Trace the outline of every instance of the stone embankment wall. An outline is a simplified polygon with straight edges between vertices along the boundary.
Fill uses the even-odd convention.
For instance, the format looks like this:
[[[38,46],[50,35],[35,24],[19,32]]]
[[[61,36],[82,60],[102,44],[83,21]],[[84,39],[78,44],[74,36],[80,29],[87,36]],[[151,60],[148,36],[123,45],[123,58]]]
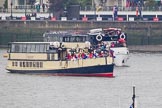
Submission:
[[[9,21],[0,21],[0,45],[1,47],[8,44],[8,42],[17,41],[42,41],[43,39],[43,33],[50,30],[87,30],[95,28],[103,28],[116,27],[120,28],[125,32],[127,33],[128,37],[128,44],[131,45],[152,45],[156,44],[157,45],[162,44],[162,22],[148,22],[144,21],[128,22],[118,22],[98,21],[89,21],[85,22],[81,21],[13,21],[7,20]]]

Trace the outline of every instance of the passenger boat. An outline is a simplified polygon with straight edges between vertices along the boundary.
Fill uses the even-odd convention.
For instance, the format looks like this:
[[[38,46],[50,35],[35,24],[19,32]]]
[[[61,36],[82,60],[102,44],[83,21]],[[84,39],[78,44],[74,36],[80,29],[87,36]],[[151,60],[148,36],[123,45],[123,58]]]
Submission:
[[[85,43],[81,45],[83,47],[79,47],[75,44],[73,44],[73,47],[77,48],[79,50],[72,48],[70,44],[65,42],[11,42],[10,44],[9,42],[8,59],[8,63],[6,69],[12,73],[36,73],[40,74],[43,73],[55,75],[76,76],[90,76],[109,77],[113,77],[113,70],[114,68],[113,57],[110,56],[109,51],[104,51],[103,55],[99,57],[99,54],[94,56],[95,50],[98,50],[96,49],[92,49],[92,46],[90,50],[90,44]]]
[[[120,28],[105,28],[107,29],[103,29],[105,36],[106,34],[109,38],[110,37],[111,40],[107,40],[110,42],[110,48],[114,53],[114,58],[115,56],[114,61],[114,62],[116,66],[122,66],[126,65],[126,63],[129,58],[129,50],[127,46],[127,34],[123,32],[122,32]]]
[[[108,28],[104,29],[100,28],[97,29],[90,29],[88,33],[86,32],[64,31],[53,31],[44,33],[43,38],[44,36],[44,41],[47,42],[57,41],[60,42],[66,42],[70,44],[71,44],[71,48],[73,45],[83,46],[81,45],[85,43],[86,42],[90,42],[90,44],[97,46],[106,46],[107,50],[109,50],[109,49],[113,52],[114,58],[114,64],[117,66],[124,66],[127,61],[129,57],[129,51],[126,44],[127,38],[127,37],[126,33],[122,32],[120,28]]]
[[[90,30],[89,34],[92,40],[89,41],[94,44],[98,44],[102,42],[107,45],[109,46],[110,50],[114,51],[113,52],[114,58],[114,64],[117,66],[124,66],[126,63],[129,57],[129,51],[127,47],[127,37],[126,33],[122,32],[120,28],[106,28],[104,29],[100,28],[98,29],[94,29]],[[97,37],[94,37],[95,36]]]

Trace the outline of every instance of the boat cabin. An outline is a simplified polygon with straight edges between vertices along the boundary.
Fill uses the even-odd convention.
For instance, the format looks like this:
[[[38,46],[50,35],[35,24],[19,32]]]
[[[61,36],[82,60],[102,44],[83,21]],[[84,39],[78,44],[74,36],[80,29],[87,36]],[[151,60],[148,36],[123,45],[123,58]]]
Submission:
[[[79,32],[65,31],[57,31],[53,32],[45,32],[43,35],[44,41],[47,42],[56,42],[54,41],[63,42],[84,42],[88,40],[88,35],[84,33],[85,34],[83,34]]]
[[[97,45],[102,43],[103,42],[109,43],[109,44],[113,42],[115,43],[119,43],[119,39],[120,41],[121,42],[126,43],[127,37],[125,33],[120,30],[122,29],[116,28],[108,28],[104,29],[98,28],[100,29],[93,29],[88,32],[89,33],[85,32],[79,32],[69,31],[71,32],[67,31],[53,32],[45,32],[43,35],[45,43],[46,42],[65,42],[68,48],[69,45],[69,49],[71,47],[73,47],[77,45],[82,45],[79,47],[83,47],[85,42],[90,42],[91,45]],[[124,41],[121,41],[122,40]]]
[[[62,48],[62,46],[60,49],[60,43],[43,42],[13,42],[9,44],[9,48],[8,53],[9,51],[9,58],[7,59],[16,59],[33,60],[65,60],[66,50],[66,48]]]

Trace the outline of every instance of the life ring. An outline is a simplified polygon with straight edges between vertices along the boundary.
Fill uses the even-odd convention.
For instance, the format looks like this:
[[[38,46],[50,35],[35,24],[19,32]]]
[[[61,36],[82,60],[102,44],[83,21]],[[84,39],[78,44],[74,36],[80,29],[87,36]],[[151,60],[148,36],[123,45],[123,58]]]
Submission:
[[[126,37],[124,33],[123,33],[120,34],[120,39],[124,39],[125,41]]]
[[[102,39],[102,35],[100,34],[96,36],[96,40],[98,41],[101,41]]]

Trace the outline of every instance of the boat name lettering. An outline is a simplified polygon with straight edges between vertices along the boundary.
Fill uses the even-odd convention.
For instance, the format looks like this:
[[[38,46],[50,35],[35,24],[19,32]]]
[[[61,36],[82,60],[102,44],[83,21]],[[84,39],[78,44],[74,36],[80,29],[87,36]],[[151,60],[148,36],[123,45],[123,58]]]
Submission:
[[[34,56],[27,56],[27,58],[32,59],[30,58],[34,58]]]

